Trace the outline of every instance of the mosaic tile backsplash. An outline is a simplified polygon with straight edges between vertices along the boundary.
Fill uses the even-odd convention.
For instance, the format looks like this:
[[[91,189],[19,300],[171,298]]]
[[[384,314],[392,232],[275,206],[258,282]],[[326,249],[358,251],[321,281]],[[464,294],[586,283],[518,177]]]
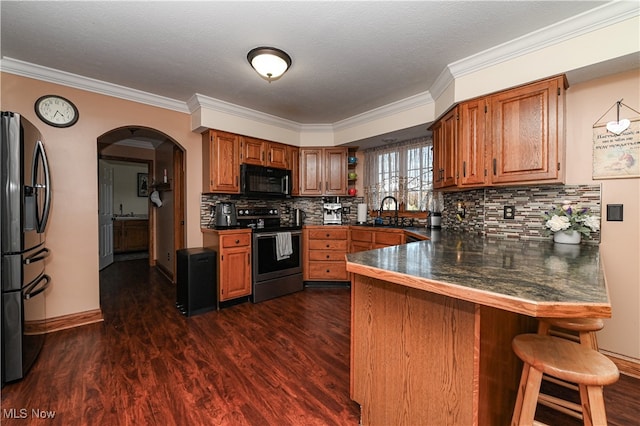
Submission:
[[[554,185],[550,186],[495,188],[486,188],[464,192],[448,193],[444,194],[445,204],[442,219],[442,228],[466,232],[470,232],[485,236],[530,239],[548,239],[552,237],[544,235],[544,224],[543,215],[553,207],[562,204],[565,200],[570,201],[573,206],[589,208],[594,216],[601,217],[601,185]],[[465,205],[466,211],[465,219],[459,220],[456,216],[456,208],[459,201]],[[504,219],[504,206],[513,206],[515,210],[515,219]],[[588,242],[600,242],[600,232],[591,233],[591,238],[582,240]]]
[[[592,214],[601,217],[601,185],[550,185],[546,186],[487,188],[444,194],[444,209],[442,213],[442,228],[455,231],[473,233],[478,235],[503,238],[542,239],[552,238],[544,235],[543,214],[566,200],[576,206],[589,208]],[[299,197],[283,200],[271,200],[234,198],[226,195],[202,194],[200,215],[202,227],[206,227],[211,219],[211,207],[218,201],[234,201],[238,209],[243,208],[279,208],[281,223],[286,226],[291,223],[291,209],[298,208],[306,212],[305,225],[319,225],[323,223],[322,213],[323,197]],[[343,214],[343,224],[355,224],[357,213],[357,204],[364,202],[363,197],[340,197],[340,203],[351,210],[349,214]],[[515,219],[504,219],[504,206],[513,206],[515,210]],[[457,216],[457,202],[463,202],[466,212],[465,217],[459,220]],[[600,242],[600,232],[594,232],[585,242]],[[421,220],[419,226],[425,226]]]

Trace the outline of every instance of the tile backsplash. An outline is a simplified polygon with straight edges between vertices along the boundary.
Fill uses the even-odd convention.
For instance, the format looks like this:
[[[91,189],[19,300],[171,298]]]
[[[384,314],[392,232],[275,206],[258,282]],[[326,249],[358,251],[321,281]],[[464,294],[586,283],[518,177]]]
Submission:
[[[555,205],[559,205],[566,199],[576,206],[589,208],[593,215],[601,217],[601,185],[549,185],[545,186],[501,187],[485,188],[460,192],[444,193],[444,210],[442,214],[442,228],[460,232],[467,232],[490,237],[533,239],[550,239],[544,233],[543,215]],[[218,201],[234,201],[238,209],[243,208],[259,208],[263,207],[279,209],[281,222],[285,226],[291,223],[291,209],[296,208],[303,210],[306,214],[305,225],[323,225],[323,197],[297,197],[281,200],[248,199],[216,194],[202,194],[200,217],[202,227],[206,227],[211,219],[211,207]],[[343,216],[343,224],[355,224],[357,213],[357,204],[364,202],[363,197],[340,197],[340,203],[351,211]],[[514,219],[504,219],[504,206],[514,206],[515,214]],[[460,220],[457,216],[457,206],[460,201],[465,206],[465,217]],[[591,233],[591,238],[583,240],[590,242],[600,242],[600,232]]]
[[[575,206],[589,208],[592,214],[601,217],[601,185],[550,185],[548,186],[514,187],[496,187],[444,194],[445,204],[442,220],[442,228],[465,232],[471,232],[486,236],[529,239],[547,239],[551,237],[544,235],[543,215],[553,207],[561,204],[565,199]],[[466,209],[465,219],[459,220],[456,215],[456,209],[458,202],[462,202]],[[504,206],[513,206],[515,211],[515,219],[504,219]],[[600,242],[600,232],[595,232],[585,241]]]

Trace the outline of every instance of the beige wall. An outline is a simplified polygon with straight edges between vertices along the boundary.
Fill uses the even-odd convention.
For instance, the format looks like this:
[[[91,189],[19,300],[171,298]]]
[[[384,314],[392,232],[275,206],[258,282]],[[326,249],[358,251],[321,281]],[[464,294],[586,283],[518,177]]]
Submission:
[[[47,238],[53,253],[46,267],[54,280],[47,299],[47,318],[99,308],[97,192],[97,155],[96,138],[109,130],[123,126],[132,125],[154,128],[172,137],[185,149],[187,169],[186,216],[187,246],[201,246],[199,218],[202,167],[200,135],[189,130],[192,123],[188,115],[12,75],[2,73],[2,109],[21,112],[43,132],[53,172],[54,202]],[[640,179],[627,179],[592,181],[591,176],[592,125],[616,101],[623,98],[626,104],[639,109],[639,73],[635,71],[574,85],[567,92],[567,184],[594,183],[602,184],[602,201],[604,206],[609,203],[623,203],[625,207],[625,222],[602,222],[602,249],[613,308],[613,318],[608,321],[600,337],[601,347],[605,350],[640,360],[640,239],[639,218]],[[55,129],[38,121],[33,111],[33,102],[44,93],[57,93],[74,101],[80,109],[80,121],[71,129]]]
[[[612,319],[606,320],[604,330],[600,332],[598,338],[601,349],[640,360],[640,178],[592,180],[592,166],[593,124],[599,121],[600,117],[620,99],[635,110],[640,112],[640,69],[629,72],[587,82],[570,87],[567,92],[566,112],[567,124],[566,134],[567,148],[567,184],[600,184],[602,188],[601,250],[612,304]],[[624,222],[606,222],[606,204],[624,204]],[[621,118],[640,118],[637,114],[625,109]],[[603,120],[607,121],[616,120],[615,107]]]
[[[189,115],[23,77],[1,73],[1,109],[20,113],[37,126],[43,135],[52,172],[53,199],[51,216],[47,232],[47,244],[52,253],[46,265],[48,274],[53,278],[51,288],[47,290],[46,309],[48,318],[92,310],[99,308],[97,184],[97,138],[106,132],[119,127],[131,125],[156,129],[175,139],[186,150],[186,241],[188,246],[200,246],[202,241],[199,223],[199,213],[202,165],[201,160],[201,136],[190,131],[191,121]],[[73,101],[79,109],[80,117],[76,125],[67,129],[52,128],[38,120],[34,112],[34,103],[37,98],[50,93],[61,95]]]

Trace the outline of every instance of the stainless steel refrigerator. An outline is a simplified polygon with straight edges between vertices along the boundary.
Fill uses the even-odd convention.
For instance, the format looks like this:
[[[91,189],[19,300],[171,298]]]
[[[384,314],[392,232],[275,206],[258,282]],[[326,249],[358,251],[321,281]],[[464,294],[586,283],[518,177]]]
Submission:
[[[2,302],[0,306],[2,325],[0,330],[1,352],[2,384],[23,378],[38,356],[44,342],[45,298],[44,292],[51,280],[45,272],[45,260],[50,254],[45,245],[45,232],[51,204],[51,192],[49,168],[41,135],[37,128],[19,114],[10,112],[0,112],[1,134],[0,160],[1,172],[0,177],[1,191],[0,196],[1,258],[0,269]]]

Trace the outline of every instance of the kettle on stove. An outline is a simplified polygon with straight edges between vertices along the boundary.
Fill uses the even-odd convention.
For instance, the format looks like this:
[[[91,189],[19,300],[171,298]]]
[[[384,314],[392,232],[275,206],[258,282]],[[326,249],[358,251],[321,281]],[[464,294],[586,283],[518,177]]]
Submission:
[[[292,210],[292,225],[298,227],[303,226],[304,222],[305,217],[306,219],[306,214],[303,210],[295,208],[293,209]]]
[[[229,202],[217,202],[215,210],[214,223],[215,227],[230,227],[237,226],[238,223],[237,220],[236,208],[235,203]]]

